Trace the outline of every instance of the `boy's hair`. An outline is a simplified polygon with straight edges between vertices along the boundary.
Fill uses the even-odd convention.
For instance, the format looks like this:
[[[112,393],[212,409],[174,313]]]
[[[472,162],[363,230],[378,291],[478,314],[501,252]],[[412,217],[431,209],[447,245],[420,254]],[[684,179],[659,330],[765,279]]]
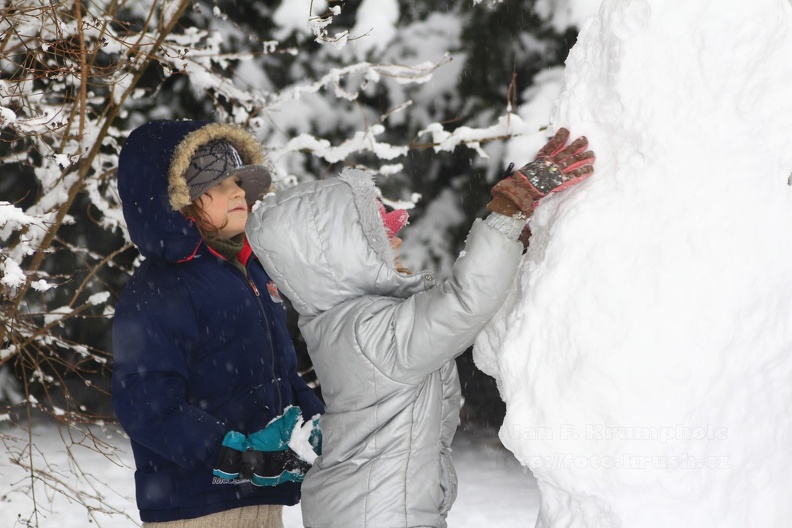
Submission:
[[[218,239],[220,229],[224,228],[228,221],[228,218],[223,225],[218,228],[212,224],[206,212],[198,203],[199,200],[204,200],[204,195],[195,201],[184,207],[180,211],[185,217],[194,221],[198,229],[202,236],[208,243]]]

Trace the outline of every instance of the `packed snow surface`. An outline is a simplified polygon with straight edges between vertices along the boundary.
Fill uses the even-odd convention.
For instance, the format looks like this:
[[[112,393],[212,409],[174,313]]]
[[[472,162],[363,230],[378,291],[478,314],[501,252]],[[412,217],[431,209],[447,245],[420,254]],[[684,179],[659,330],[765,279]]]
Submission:
[[[496,378],[508,410],[499,438],[537,477],[541,498],[538,527],[783,527],[792,522],[792,412],[792,243],[792,188],[788,183],[792,169],[792,7],[788,0],[705,0],[682,2],[605,0],[596,16],[588,18],[567,60],[562,90],[551,117],[554,128],[568,126],[574,135],[587,135],[598,157],[595,175],[576,188],[544,199],[531,220],[533,238],[513,290],[499,314],[477,340],[474,354],[478,366]]]

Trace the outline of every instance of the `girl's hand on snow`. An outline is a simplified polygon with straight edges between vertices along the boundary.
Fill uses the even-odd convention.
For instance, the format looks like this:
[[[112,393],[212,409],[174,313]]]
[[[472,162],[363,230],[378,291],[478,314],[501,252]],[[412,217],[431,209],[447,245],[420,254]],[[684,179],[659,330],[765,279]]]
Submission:
[[[493,198],[487,206],[489,210],[507,216],[514,216],[520,214],[527,218],[532,215],[536,202],[548,193],[562,190],[583,180],[593,173],[594,152],[587,150],[588,142],[585,137],[579,137],[567,146],[570,133],[566,128],[560,128],[554,136],[538,153],[535,160],[508,176],[512,166],[507,171],[507,177],[497,183],[491,190]]]
[[[541,198],[550,192],[557,192],[577,183],[591,175],[594,170],[593,165],[596,158],[594,152],[587,150],[588,142],[585,136],[579,137],[567,146],[570,133],[566,128],[560,128],[549,142],[538,152],[536,159],[516,171],[515,176],[519,174],[524,176]]]

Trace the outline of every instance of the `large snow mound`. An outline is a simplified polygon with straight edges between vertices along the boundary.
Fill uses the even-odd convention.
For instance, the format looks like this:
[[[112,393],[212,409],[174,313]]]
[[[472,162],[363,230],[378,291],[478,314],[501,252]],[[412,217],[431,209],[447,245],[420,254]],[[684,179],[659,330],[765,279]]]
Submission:
[[[479,367],[496,378],[508,409],[500,439],[537,477],[543,501],[537,527],[782,527],[792,522],[792,308],[792,188],[788,183],[792,167],[792,8],[788,0],[701,0],[686,3],[655,0],[606,0],[595,17],[588,18],[566,63],[563,88],[551,118],[555,127],[568,126],[574,135],[586,134],[598,156],[595,175],[578,187],[544,199],[531,221],[534,236],[511,295],[475,344],[474,357]]]

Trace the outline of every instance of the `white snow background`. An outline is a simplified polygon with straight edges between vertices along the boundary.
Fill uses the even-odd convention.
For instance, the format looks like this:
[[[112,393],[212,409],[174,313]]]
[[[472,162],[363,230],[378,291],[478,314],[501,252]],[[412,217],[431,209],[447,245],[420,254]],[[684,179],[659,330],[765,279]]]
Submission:
[[[700,0],[684,2],[604,0],[597,15],[586,22],[566,62],[562,92],[553,112],[553,128],[568,126],[574,134],[586,134],[598,156],[595,174],[579,187],[544,200],[531,221],[533,236],[515,290],[478,341],[473,353],[478,367],[496,377],[508,410],[499,438],[536,475],[542,500],[538,527],[786,527],[792,525],[792,292],[792,186],[792,8],[788,0]]]
[[[79,444],[71,447],[72,457],[67,456],[61,433],[53,426],[38,426],[33,429],[34,459],[38,470],[45,469],[45,461],[61,482],[59,492],[47,491],[38,482],[35,486],[39,508],[38,527],[83,528],[90,526],[105,528],[133,528],[141,525],[134,499],[134,463],[128,440],[116,427],[93,428],[92,432],[116,448],[115,455],[108,459],[96,452],[92,443],[75,430],[70,437]],[[530,472],[516,461],[511,453],[504,449],[492,431],[466,431],[459,430],[453,445],[453,455],[460,481],[457,501],[449,516],[449,526],[457,528],[478,528],[484,526],[508,528],[533,525],[539,506],[538,490]],[[8,454],[16,457],[27,441],[19,438],[21,431],[4,427],[0,432],[13,435],[17,440],[7,439],[0,450],[0,528],[20,528],[28,525],[17,518],[22,514],[22,521],[28,521],[33,510],[29,472],[8,462]],[[284,508],[284,528],[302,528],[300,505]],[[89,514],[83,506],[69,499],[78,493],[84,502],[109,513],[93,512]],[[82,479],[76,477],[77,468],[91,477]]]

